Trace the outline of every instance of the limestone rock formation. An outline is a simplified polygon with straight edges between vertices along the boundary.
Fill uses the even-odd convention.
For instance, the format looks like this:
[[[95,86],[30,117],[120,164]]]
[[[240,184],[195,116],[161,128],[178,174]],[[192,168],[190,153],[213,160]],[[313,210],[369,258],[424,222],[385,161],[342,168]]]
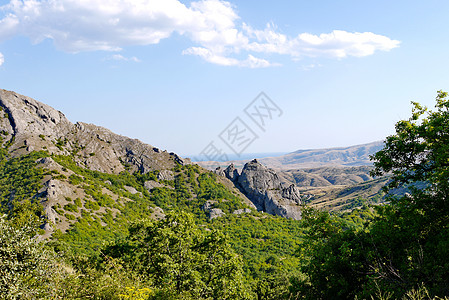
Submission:
[[[217,201],[209,200],[205,202],[202,208],[207,214],[209,217],[209,219],[213,219],[215,218],[222,217],[226,214],[221,210],[223,209],[215,208],[214,209],[214,205],[216,202]]]
[[[243,209],[238,209],[234,211],[233,210],[233,214],[237,214],[238,215],[240,214],[251,213],[251,210],[247,208]]]
[[[224,171],[225,176],[230,180],[233,182],[236,182],[239,176],[239,172],[238,171],[235,167],[234,164],[230,164]]]
[[[13,156],[21,155],[33,151],[45,150],[55,154],[73,155],[76,162],[79,166],[93,170],[108,173],[119,173],[127,169],[132,172],[137,171],[144,173],[155,170],[170,170],[177,164],[189,164],[190,160],[184,159],[175,154],[160,150],[143,142],[116,134],[105,128],[91,124],[79,122],[75,124],[71,123],[62,113],[45,104],[39,102],[31,98],[13,92],[0,89],[0,123],[5,141],[11,141],[10,151]]]
[[[144,182],[144,187],[149,191],[153,190],[154,188],[158,188],[165,187],[165,185],[159,183],[159,182],[152,180]]]
[[[218,208],[212,208],[209,212],[209,219],[213,219],[215,218],[222,217],[226,214],[220,209]]]
[[[300,203],[301,205],[301,195],[295,184],[285,187],[275,171],[264,166],[256,160],[246,163],[242,170],[241,175],[231,164],[224,172],[227,178],[234,182],[239,189],[251,200],[258,210],[288,218],[297,219],[301,219]]]
[[[157,176],[157,178],[160,180],[174,180],[174,175],[172,171],[170,170],[161,170]]]
[[[218,167],[214,170],[212,171],[217,175],[224,177],[225,177],[225,175],[224,170],[220,167]]]

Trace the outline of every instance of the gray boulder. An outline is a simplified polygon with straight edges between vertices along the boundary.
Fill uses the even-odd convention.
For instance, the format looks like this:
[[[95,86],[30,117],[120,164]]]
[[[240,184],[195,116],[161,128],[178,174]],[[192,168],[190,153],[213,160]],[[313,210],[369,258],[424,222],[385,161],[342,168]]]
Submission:
[[[149,191],[153,190],[155,188],[160,188],[164,187],[164,185],[159,183],[158,182],[153,180],[148,180],[150,181],[145,181],[144,184],[145,189],[147,189]]]
[[[251,213],[251,210],[247,208],[243,209],[238,209],[234,211],[233,210],[233,214],[240,214]]]
[[[205,211],[209,217],[209,219],[215,219],[213,218],[223,217],[225,214],[221,209],[213,207],[216,202],[217,201],[211,200],[209,200],[205,202],[202,207],[203,211]]]
[[[161,170],[157,176],[157,178],[160,180],[174,180],[174,175],[172,171],[170,170]]]
[[[218,208],[214,208],[209,211],[209,219],[213,219],[215,218],[222,217],[226,214],[220,209]]]
[[[224,171],[221,167],[217,167],[213,172],[218,175],[221,176],[226,177]]]

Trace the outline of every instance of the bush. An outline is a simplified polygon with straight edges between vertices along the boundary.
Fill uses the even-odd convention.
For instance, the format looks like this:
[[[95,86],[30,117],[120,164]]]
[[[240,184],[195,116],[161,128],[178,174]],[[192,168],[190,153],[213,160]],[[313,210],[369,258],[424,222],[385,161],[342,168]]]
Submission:
[[[78,208],[76,204],[69,203],[69,204],[64,205],[64,209],[67,211],[73,212],[77,213],[78,212]]]
[[[0,299],[29,299],[44,298],[51,290],[52,278],[60,271],[57,270],[54,258],[49,250],[45,248],[43,243],[38,243],[34,237],[34,229],[28,226],[17,228],[13,226],[11,221],[7,221],[4,217],[0,217]]]

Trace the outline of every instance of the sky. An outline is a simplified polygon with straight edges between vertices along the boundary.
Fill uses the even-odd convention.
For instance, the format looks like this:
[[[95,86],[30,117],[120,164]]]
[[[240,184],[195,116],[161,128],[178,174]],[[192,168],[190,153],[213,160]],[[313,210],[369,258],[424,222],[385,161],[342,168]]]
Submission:
[[[449,90],[449,28],[447,21],[449,1],[441,0],[415,1],[322,0],[276,1],[259,0],[231,1],[208,0],[196,1],[164,0],[40,0],[10,1],[0,0],[0,88],[26,95],[60,110],[73,122],[93,123],[160,148],[186,156],[239,155],[246,153],[288,152],[303,149],[349,146],[380,140],[394,133],[394,123],[410,116],[412,100],[433,108],[437,90]]]

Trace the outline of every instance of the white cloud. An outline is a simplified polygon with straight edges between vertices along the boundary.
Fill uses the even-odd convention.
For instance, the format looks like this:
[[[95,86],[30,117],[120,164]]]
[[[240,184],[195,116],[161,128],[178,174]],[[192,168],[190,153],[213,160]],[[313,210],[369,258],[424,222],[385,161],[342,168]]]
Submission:
[[[253,37],[256,41],[249,43],[246,47],[247,50],[257,52],[281,54],[289,55],[295,58],[307,56],[312,57],[324,56],[338,58],[353,56],[359,57],[371,55],[376,51],[388,51],[399,46],[400,42],[387,37],[369,32],[359,33],[357,32],[353,33],[340,30],[335,30],[328,34],[315,35],[307,33],[303,33],[294,38],[289,38],[285,35],[276,32],[272,25],[268,24],[265,30],[255,30],[244,23],[243,27],[245,31],[249,36]]]
[[[384,36],[369,32],[355,33],[338,30],[318,35],[303,33],[290,37],[279,32],[275,25],[269,24],[261,31],[241,22],[234,6],[227,1],[215,0],[203,0],[192,2],[189,7],[177,0],[40,0],[12,0],[0,9],[5,15],[0,20],[0,42],[15,35],[21,35],[29,37],[33,43],[38,43],[46,39],[51,39],[57,48],[72,53],[83,51],[119,51],[124,47],[132,45],[145,45],[156,44],[176,33],[188,37],[195,45],[183,51],[183,54],[195,55],[211,63],[225,66],[266,67],[277,65],[257,56],[268,56],[272,54],[289,56],[294,60],[307,56],[312,57],[324,56],[338,58],[353,56],[359,57],[371,55],[377,51],[388,51],[398,46],[399,42]],[[134,60],[117,54],[116,60]]]
[[[249,54],[246,60],[240,60],[220,55],[218,55],[212,51],[208,49],[199,47],[192,47],[183,51],[183,54],[191,55],[195,55],[199,56],[208,62],[224,66],[234,66],[254,68],[261,68],[275,66],[279,66],[279,64],[271,63],[267,60],[255,57]]]
[[[271,63],[267,60],[259,58],[257,58],[251,55],[248,55],[248,58],[245,60],[240,62],[240,66],[252,68],[262,68],[274,66],[278,66],[281,64],[275,63]]]
[[[209,49],[201,47],[192,47],[183,51],[183,54],[190,55],[195,55],[199,56],[208,62],[220,65],[227,66],[236,66],[239,64],[239,60],[232,58],[226,57],[215,53]]]
[[[4,18],[0,20],[0,40],[3,40],[12,36],[16,34],[19,23],[18,19],[15,15],[11,14],[7,14]]]
[[[47,38],[52,39],[57,47],[65,51],[72,52],[102,50],[115,51],[129,45],[140,45],[157,44],[162,39],[168,38],[177,28],[187,27],[192,18],[190,10],[177,0],[130,1],[112,0],[45,0],[41,1],[31,0],[18,1],[12,0],[8,7],[11,13],[19,22],[14,29],[20,34],[28,36],[34,43],[38,43]]]
[[[134,56],[132,57],[126,57],[120,54],[115,54],[110,56],[109,56],[105,59],[107,60],[124,61],[141,62],[141,60]]]
[[[0,67],[4,62],[4,57],[2,53],[0,53]]]

